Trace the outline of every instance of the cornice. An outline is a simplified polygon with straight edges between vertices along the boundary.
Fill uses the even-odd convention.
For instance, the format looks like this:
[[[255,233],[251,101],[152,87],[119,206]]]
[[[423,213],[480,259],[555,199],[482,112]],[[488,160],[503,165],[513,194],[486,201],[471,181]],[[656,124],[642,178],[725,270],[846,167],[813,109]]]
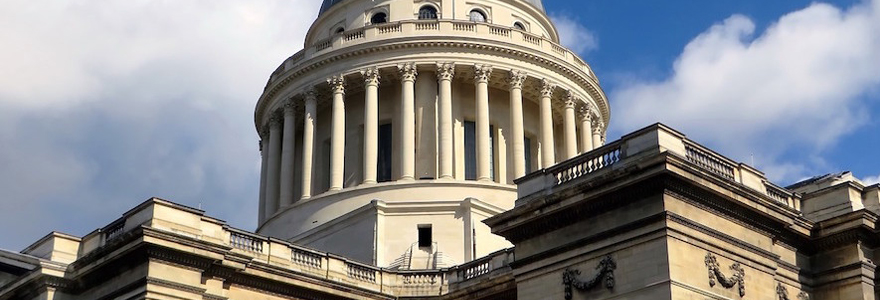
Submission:
[[[282,90],[286,88],[296,79],[307,73],[321,68],[336,61],[368,54],[403,49],[434,48],[450,48],[467,49],[472,51],[459,51],[465,53],[471,53],[475,50],[482,50],[496,53],[500,56],[514,56],[544,67],[566,77],[576,83],[586,92],[588,97],[594,100],[605,124],[610,122],[610,107],[606,96],[598,82],[585,72],[580,70],[570,63],[540,52],[514,44],[474,38],[461,38],[457,41],[413,40],[418,37],[407,37],[403,38],[393,38],[365,43],[319,55],[301,63],[293,69],[280,75],[281,77],[269,83],[257,103],[255,111],[255,122],[262,120],[266,105],[270,104],[268,99],[272,99]],[[352,69],[350,73],[358,73],[360,70]],[[492,45],[486,42],[499,44]],[[310,84],[315,85],[319,82],[315,82]]]

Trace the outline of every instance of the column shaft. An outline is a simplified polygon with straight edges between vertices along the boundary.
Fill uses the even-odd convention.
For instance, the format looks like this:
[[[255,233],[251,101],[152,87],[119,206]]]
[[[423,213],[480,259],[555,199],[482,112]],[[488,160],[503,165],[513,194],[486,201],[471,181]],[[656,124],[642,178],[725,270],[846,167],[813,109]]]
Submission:
[[[574,101],[573,97],[570,93],[567,97],[564,114],[564,127],[565,149],[566,159],[568,159],[577,156],[577,143]]]
[[[363,183],[370,184],[377,182],[378,152],[378,94],[379,74],[377,68],[372,68],[364,71],[366,89],[365,89],[364,120],[364,138],[363,179]]]
[[[295,155],[295,111],[292,103],[286,103],[284,110],[284,117],[281,159],[280,190],[280,201],[279,208],[291,205],[295,202],[293,178],[295,173],[294,165]]]
[[[453,179],[453,127],[452,104],[452,81],[454,74],[454,64],[449,63],[438,64],[439,97],[438,108],[439,155],[440,179]]]
[[[524,73],[517,71],[511,71],[509,80],[510,86],[510,122],[511,126],[512,152],[514,175],[515,178],[519,178],[525,175],[526,170],[525,157],[523,114],[522,86],[526,76]]]
[[[489,181],[493,178],[490,173],[491,169],[490,132],[489,105],[488,82],[492,69],[491,67],[478,65],[476,66],[475,75],[476,93],[475,97],[476,107],[476,142],[477,179],[480,181]]]
[[[581,153],[585,153],[594,149],[594,146],[592,138],[592,120],[589,109],[584,108],[581,112],[580,131]]]
[[[314,152],[315,138],[316,108],[316,97],[314,91],[311,90],[306,93],[305,99],[303,133],[303,139],[302,156],[303,160],[301,169],[302,175],[302,195],[301,199],[309,199],[312,195],[313,154]]]
[[[330,84],[333,94],[331,117],[331,144],[330,155],[331,159],[330,164],[330,190],[339,190],[343,188],[344,170],[344,162],[345,158],[344,154],[345,144],[345,117],[344,98],[345,94],[344,87],[344,78],[340,75],[328,79],[328,83]]]
[[[414,85],[417,72],[415,64],[402,64],[399,67],[402,79],[401,103],[400,108],[401,112],[400,121],[401,142],[400,165],[400,180],[413,180],[415,171],[415,133],[414,110]]]
[[[268,161],[268,134],[267,130],[263,130],[260,134],[261,138],[260,144],[261,162],[261,169],[259,199],[258,221],[261,225],[266,218],[265,214],[266,208],[267,175]]]
[[[542,94],[540,101],[541,145],[542,167],[547,168],[555,164],[555,154],[552,111],[552,106],[551,99],[553,92],[554,86],[545,80],[543,83]]]
[[[277,211],[279,202],[279,192],[281,156],[281,120],[280,116],[274,116],[270,122],[269,139],[269,157],[267,174],[266,209],[263,217],[269,218]]]
[[[596,148],[600,147],[604,145],[602,138],[602,133],[603,127],[601,123],[597,120],[594,120],[592,135],[594,148]]]

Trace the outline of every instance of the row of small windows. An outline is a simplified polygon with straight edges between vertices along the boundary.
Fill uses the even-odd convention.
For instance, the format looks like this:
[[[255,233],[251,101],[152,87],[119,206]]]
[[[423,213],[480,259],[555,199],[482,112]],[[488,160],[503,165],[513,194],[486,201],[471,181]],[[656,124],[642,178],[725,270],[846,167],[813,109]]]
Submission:
[[[426,5],[419,9],[418,19],[423,20],[438,19],[437,9],[434,6]],[[470,21],[477,22],[487,22],[487,17],[485,13],[474,8],[469,14]],[[384,12],[377,12],[371,16],[370,23],[373,24],[380,24],[388,22],[388,15]],[[519,30],[526,30],[525,26],[520,22],[517,21],[512,25]]]

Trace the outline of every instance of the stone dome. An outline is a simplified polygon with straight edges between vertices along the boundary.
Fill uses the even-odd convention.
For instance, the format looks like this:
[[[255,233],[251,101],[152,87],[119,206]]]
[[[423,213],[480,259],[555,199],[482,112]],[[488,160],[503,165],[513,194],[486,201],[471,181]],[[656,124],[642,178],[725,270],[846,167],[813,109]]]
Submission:
[[[346,1],[347,0],[323,0],[323,2],[319,11],[319,16],[328,10],[333,6],[339,3]],[[542,2],[542,0],[519,0],[530,4],[534,6],[543,12],[544,10]]]

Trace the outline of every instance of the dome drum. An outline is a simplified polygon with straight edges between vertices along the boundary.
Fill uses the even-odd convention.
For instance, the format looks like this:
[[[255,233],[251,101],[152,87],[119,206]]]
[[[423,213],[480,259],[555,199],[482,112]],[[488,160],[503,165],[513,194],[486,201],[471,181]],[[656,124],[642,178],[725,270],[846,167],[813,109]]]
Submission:
[[[608,102],[589,66],[573,52],[556,43],[555,30],[545,15],[519,0],[433,1],[384,0],[380,1],[344,1],[325,12],[311,28],[305,49],[290,57],[272,73],[255,110],[255,122],[261,138],[261,168],[259,233],[342,255],[364,263],[393,268],[437,268],[468,261],[511,245],[480,221],[513,207],[516,196],[515,179],[603,146],[610,113]],[[449,9],[452,2],[460,2],[455,13]],[[424,11],[425,4],[436,10]]]

